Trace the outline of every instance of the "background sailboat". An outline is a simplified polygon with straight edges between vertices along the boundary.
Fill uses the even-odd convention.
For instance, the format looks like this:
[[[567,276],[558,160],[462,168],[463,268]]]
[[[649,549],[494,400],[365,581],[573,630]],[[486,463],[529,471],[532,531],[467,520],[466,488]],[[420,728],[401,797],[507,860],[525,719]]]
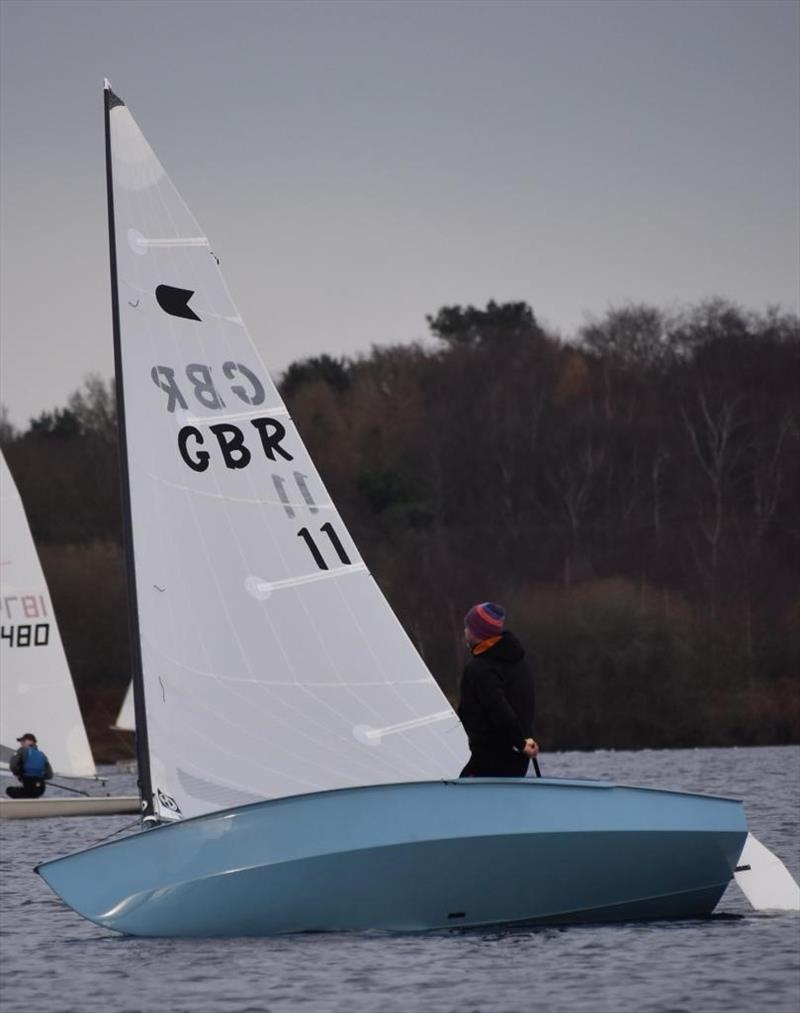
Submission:
[[[11,755],[18,748],[17,737],[25,731],[35,732],[58,777],[96,778],[97,774],[47,586],[20,496],[4,456],[0,453],[0,639],[0,762],[6,768]],[[140,801],[132,796],[57,797],[49,793],[43,798],[11,800],[0,793],[0,818],[37,818],[67,815],[95,815],[137,811]]]
[[[132,684],[129,684],[118,715],[112,727],[116,730],[130,732],[135,731],[135,719]]]
[[[4,456],[0,453],[0,491],[2,514],[0,545],[0,618],[2,622],[0,650],[0,762],[6,763],[18,746],[16,738],[26,731],[34,731],[56,774],[75,777],[95,777],[96,770],[47,586],[19,493]]]
[[[111,273],[123,479],[128,489],[127,544],[139,778],[149,831],[39,865],[37,870],[68,904],[100,925],[141,935],[232,935],[347,928],[419,929],[494,923],[659,917],[709,913],[730,881],[747,835],[742,806],[735,800],[587,782],[540,779],[456,779],[468,751],[456,716],[390,609],[348,534],[234,306],[208,242],[125,106],[106,84],[105,103]]]

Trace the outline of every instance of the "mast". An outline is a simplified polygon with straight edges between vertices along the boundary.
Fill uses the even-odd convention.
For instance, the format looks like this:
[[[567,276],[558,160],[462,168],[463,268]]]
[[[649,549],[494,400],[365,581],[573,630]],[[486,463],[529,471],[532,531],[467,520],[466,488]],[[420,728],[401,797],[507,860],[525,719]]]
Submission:
[[[112,315],[118,436],[125,563],[127,578],[128,612],[138,774],[138,784],[142,800],[144,817],[152,817],[154,813],[141,651],[132,526],[129,468],[128,462],[118,288],[110,126],[110,113],[113,108],[125,104],[112,90],[106,78],[104,89],[105,146]]]

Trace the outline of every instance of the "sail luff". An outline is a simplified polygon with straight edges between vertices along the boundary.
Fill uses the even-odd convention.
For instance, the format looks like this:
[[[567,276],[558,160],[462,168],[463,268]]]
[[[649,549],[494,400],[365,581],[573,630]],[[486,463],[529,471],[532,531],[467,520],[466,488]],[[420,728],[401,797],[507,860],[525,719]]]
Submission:
[[[118,286],[110,121],[110,110],[121,103],[106,78],[104,90],[104,123],[111,293],[117,415],[124,549],[127,581],[128,615],[137,754],[138,784],[143,803],[143,816],[152,816],[154,812],[152,785],[150,769],[145,697],[137,598],[126,425]]]

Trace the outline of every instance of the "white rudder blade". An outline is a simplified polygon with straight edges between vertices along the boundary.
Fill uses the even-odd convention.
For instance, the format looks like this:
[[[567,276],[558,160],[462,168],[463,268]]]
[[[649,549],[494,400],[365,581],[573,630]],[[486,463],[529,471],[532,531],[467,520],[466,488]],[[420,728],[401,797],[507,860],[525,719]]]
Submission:
[[[782,861],[751,834],[748,835],[736,868],[735,880],[754,909],[759,910],[790,911],[800,911],[800,888]]]

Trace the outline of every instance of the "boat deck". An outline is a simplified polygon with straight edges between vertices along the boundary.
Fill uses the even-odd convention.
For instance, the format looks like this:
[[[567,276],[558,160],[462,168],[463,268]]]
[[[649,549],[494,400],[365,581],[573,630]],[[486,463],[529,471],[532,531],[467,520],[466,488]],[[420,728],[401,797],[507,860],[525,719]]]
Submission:
[[[53,797],[33,799],[20,799],[0,798],[0,818],[15,819],[46,818],[70,816],[102,816],[133,813],[139,812],[141,803],[138,796],[94,796],[90,797]]]

